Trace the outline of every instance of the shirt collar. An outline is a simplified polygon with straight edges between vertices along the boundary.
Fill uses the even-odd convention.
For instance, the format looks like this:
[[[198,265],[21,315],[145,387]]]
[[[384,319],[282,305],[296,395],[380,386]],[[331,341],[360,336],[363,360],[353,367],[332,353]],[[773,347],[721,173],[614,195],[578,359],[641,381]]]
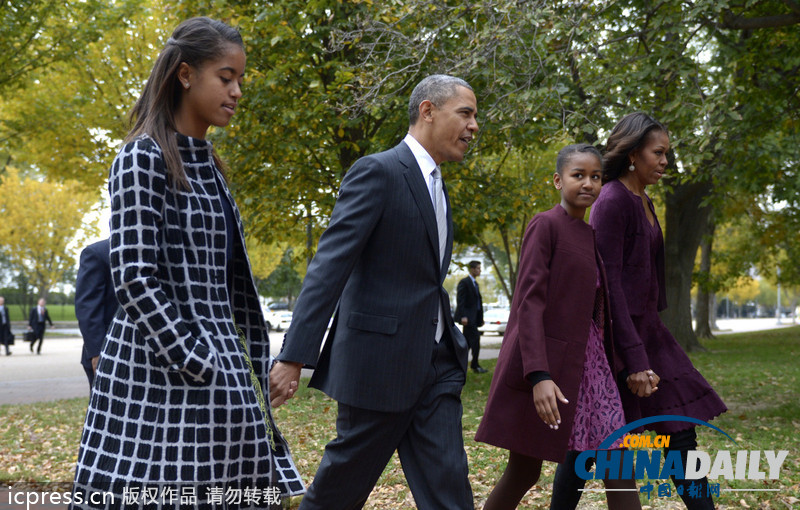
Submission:
[[[436,165],[433,159],[420,143],[409,133],[408,133],[403,140],[408,146],[412,152],[427,182],[430,175],[436,167]]]

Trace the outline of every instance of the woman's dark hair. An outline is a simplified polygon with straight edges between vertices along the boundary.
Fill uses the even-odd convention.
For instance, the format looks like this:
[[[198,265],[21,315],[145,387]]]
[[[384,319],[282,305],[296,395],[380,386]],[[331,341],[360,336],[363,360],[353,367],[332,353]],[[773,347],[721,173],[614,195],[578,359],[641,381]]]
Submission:
[[[599,150],[591,145],[583,143],[579,144],[574,144],[563,147],[558,153],[556,163],[556,172],[559,175],[563,175],[563,170],[570,158],[577,153],[588,153],[596,156],[601,164],[603,163],[603,158]]]
[[[627,171],[630,164],[629,154],[641,147],[649,133],[660,130],[666,134],[670,133],[665,126],[650,116],[642,112],[636,112],[624,116],[613,129],[608,139],[603,160],[604,171],[603,178],[604,183],[617,179]]]
[[[242,37],[237,30],[220,21],[204,17],[195,17],[182,22],[175,30],[158,57],[140,96],[129,115],[134,125],[124,141],[128,142],[145,133],[153,138],[162,150],[168,175],[174,184],[188,190],[188,184],[181,160],[176,139],[175,115],[184,92],[178,77],[179,65],[184,62],[197,69],[210,60],[220,58],[231,43],[244,48]],[[214,151],[214,159],[219,169],[224,172],[224,165]]]

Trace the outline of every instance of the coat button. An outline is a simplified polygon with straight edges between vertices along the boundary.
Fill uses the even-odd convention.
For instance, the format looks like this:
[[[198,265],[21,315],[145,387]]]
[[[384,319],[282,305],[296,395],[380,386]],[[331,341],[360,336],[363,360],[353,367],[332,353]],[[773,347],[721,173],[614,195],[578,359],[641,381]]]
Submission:
[[[438,325],[438,318],[434,318],[432,321],[432,322],[434,325]]]

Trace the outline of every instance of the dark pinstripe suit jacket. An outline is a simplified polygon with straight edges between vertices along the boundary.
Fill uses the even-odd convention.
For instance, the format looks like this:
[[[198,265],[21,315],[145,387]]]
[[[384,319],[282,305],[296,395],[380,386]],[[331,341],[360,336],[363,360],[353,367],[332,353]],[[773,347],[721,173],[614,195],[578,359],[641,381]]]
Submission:
[[[83,341],[81,363],[86,370],[92,371],[91,359],[99,355],[109,327],[119,306],[116,296],[110,269],[110,243],[107,238],[85,247],[81,252],[80,263],[75,286],[75,309]]]
[[[393,149],[359,159],[346,174],[328,227],[321,237],[316,255],[309,267],[279,359],[304,363],[316,369],[310,384],[340,402],[353,406],[385,412],[398,412],[410,408],[419,398],[431,359],[440,303],[443,307],[446,324],[445,333],[451,336],[459,360],[466,371],[467,344],[461,332],[456,329],[450,316],[449,297],[442,285],[450,262],[453,234],[448,197],[448,237],[443,262],[439,264],[438,233],[431,198],[417,162],[408,146],[402,142]],[[336,308],[336,319],[321,354],[320,349],[329,319]]]

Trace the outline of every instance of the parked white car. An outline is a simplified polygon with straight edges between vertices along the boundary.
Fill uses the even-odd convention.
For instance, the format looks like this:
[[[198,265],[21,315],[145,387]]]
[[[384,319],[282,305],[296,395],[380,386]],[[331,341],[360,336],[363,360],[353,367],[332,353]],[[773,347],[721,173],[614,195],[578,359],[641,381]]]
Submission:
[[[484,312],[484,325],[478,328],[482,333],[490,333],[497,334],[501,336],[504,335],[510,313],[510,310],[503,308],[499,308],[495,309],[491,309]]]
[[[290,327],[293,315],[291,311],[281,311],[274,314],[275,318],[274,329],[279,332],[287,330]]]
[[[288,329],[292,319],[292,312],[285,310],[272,310],[269,308],[264,308],[264,316],[268,331],[275,331],[279,332]]]

